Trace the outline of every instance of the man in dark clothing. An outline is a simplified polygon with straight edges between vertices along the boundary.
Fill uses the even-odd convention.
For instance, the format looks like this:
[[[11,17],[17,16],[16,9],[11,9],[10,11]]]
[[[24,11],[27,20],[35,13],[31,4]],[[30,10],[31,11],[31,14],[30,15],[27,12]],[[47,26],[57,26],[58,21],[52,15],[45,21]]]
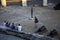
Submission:
[[[6,27],[10,27],[10,22],[6,22]]]
[[[11,29],[15,29],[15,26],[13,22],[10,27]]]
[[[35,20],[34,21],[36,29],[37,27],[38,20],[36,16],[35,15]]]
[[[38,20],[36,16],[35,17],[35,21],[33,22],[38,23]]]

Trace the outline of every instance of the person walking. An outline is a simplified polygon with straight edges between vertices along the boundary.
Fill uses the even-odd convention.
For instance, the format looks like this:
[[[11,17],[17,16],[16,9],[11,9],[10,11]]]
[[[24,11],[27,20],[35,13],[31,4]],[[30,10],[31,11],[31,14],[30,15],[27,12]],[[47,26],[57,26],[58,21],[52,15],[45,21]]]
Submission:
[[[35,17],[35,21],[34,19],[35,27],[36,29],[37,27],[37,23],[39,22],[36,16]]]

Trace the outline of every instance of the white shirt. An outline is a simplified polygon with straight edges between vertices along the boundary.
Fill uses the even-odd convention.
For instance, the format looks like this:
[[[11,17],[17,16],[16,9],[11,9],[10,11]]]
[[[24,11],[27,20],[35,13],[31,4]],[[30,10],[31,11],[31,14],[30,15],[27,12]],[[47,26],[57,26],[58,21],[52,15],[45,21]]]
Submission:
[[[17,26],[18,28],[18,32],[21,32],[22,30],[22,26]]]
[[[6,26],[6,23],[3,23],[3,26]]]
[[[3,25],[3,28],[6,28],[6,23],[3,23],[2,27]]]

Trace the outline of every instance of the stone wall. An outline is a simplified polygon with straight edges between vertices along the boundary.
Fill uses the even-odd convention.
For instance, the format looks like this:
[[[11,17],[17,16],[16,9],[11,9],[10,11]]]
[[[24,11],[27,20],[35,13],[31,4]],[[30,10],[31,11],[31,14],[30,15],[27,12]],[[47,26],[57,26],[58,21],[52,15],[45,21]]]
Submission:
[[[43,0],[27,0],[27,5],[30,6],[42,6],[43,4]],[[7,0],[7,5],[10,4],[8,5],[12,5],[12,3],[16,5],[20,4],[22,7],[22,0]],[[51,4],[55,4],[60,3],[60,0],[48,0],[48,5]],[[0,3],[1,5],[1,1]]]
[[[48,0],[48,3],[52,3],[55,4],[60,3],[60,0]]]
[[[31,0],[33,1],[28,1],[27,3],[28,5],[37,6],[42,6],[43,4],[43,0]]]

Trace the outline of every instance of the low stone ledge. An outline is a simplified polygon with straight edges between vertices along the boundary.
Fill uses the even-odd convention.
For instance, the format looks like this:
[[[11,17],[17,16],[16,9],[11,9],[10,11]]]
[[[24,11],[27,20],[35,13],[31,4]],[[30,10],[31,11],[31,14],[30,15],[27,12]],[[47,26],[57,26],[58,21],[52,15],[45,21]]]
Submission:
[[[48,37],[44,35],[41,35],[33,33],[33,34],[25,32],[21,31],[23,32],[19,32],[15,30],[7,29],[3,30],[5,29],[0,28],[0,33],[7,34],[5,35],[10,35],[14,36],[25,39],[26,40],[59,40],[57,39],[53,39],[55,38]]]

